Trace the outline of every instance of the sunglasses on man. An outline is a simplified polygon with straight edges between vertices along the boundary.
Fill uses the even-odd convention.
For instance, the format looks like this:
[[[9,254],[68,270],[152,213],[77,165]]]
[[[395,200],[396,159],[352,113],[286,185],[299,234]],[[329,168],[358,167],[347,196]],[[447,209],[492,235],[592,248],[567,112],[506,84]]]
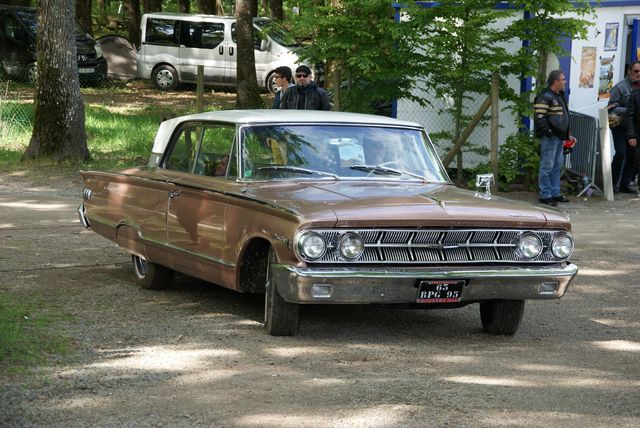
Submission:
[[[296,74],[296,77],[299,78],[306,78],[310,75],[306,74],[298,73],[300,74]]]

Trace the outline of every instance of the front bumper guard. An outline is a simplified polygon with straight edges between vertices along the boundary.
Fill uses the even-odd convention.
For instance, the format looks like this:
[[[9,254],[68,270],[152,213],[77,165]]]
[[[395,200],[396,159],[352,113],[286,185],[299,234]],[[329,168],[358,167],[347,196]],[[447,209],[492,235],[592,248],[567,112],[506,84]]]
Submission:
[[[505,268],[463,268],[454,270],[386,269],[357,270],[345,268],[328,269],[304,268],[289,265],[277,264],[272,265],[272,279],[283,299],[291,303],[328,304],[392,304],[415,303],[419,282],[426,280],[445,280],[462,279],[467,280],[460,303],[470,303],[485,300],[497,299],[520,300],[545,299],[559,299],[564,295],[570,282],[578,272],[578,267],[570,263],[551,267]],[[319,287],[325,291],[319,295],[314,291]]]

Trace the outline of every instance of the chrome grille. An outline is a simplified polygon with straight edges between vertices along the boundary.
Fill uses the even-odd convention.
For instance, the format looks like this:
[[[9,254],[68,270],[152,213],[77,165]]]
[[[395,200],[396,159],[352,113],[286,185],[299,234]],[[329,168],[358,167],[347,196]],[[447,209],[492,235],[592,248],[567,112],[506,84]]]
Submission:
[[[389,264],[417,265],[504,263],[552,263],[558,261],[549,250],[554,236],[561,230],[466,229],[327,229],[325,230],[313,230],[322,236],[327,244],[327,252],[318,260],[305,260],[310,263]],[[339,253],[338,244],[341,236],[348,232],[356,232],[363,240],[365,249],[361,257],[355,260],[344,260]],[[541,238],[544,248],[540,256],[532,260],[525,260],[519,253],[517,245],[520,237],[524,232],[533,232]]]

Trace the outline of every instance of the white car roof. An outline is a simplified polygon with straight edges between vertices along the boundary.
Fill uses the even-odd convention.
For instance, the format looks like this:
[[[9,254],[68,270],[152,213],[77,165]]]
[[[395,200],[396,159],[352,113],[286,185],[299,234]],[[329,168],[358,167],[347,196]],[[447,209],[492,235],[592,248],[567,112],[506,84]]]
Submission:
[[[204,121],[231,124],[235,126],[242,125],[254,125],[279,123],[296,124],[300,123],[309,124],[345,124],[386,126],[418,128],[422,129],[421,125],[417,123],[399,120],[383,116],[340,112],[301,110],[263,110],[229,110],[201,113],[178,117],[167,120],[161,123],[155,138],[152,153],[157,154],[163,153],[175,128],[182,123],[192,121]]]

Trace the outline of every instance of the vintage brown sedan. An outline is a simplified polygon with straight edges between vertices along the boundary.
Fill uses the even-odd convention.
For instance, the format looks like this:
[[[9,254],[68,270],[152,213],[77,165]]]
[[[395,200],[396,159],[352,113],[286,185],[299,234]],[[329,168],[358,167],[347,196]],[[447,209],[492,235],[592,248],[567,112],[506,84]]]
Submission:
[[[271,335],[294,335],[298,329],[300,304],[386,304],[425,308],[455,308],[479,302],[482,327],[491,334],[514,334],[520,325],[526,299],[561,299],[578,268],[568,261],[574,249],[569,218],[557,210],[492,196],[487,189],[477,192],[459,189],[451,183],[424,129],[417,124],[376,116],[331,112],[249,110],[212,112],[175,118],[161,123],[148,166],[103,172],[82,171],[85,187],[79,213],[83,224],[131,253],[136,278],[143,288],[160,289],[170,285],[174,270],[241,292],[265,294],[265,328]]]

